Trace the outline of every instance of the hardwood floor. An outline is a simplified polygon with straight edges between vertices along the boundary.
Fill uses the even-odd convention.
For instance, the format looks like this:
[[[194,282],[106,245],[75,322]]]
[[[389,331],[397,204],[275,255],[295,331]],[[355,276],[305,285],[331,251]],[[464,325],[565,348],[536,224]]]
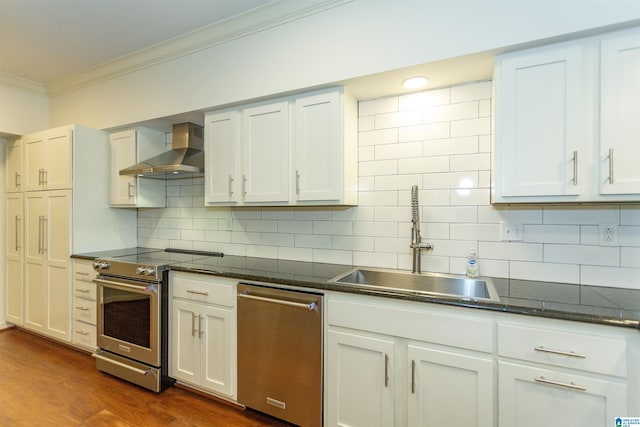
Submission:
[[[102,427],[182,426],[277,427],[290,426],[288,424],[251,410],[244,411],[232,405],[202,396],[178,387],[172,387],[160,394],[156,394],[98,371],[95,367],[95,361],[91,356],[18,329],[0,330],[0,426],[81,426]]]

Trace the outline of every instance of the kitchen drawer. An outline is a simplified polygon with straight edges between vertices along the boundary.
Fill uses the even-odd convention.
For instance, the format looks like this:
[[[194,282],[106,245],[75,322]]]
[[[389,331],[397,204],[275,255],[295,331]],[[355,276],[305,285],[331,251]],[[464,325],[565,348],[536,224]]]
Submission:
[[[86,263],[77,261],[73,261],[73,278],[74,282],[79,282],[92,283],[93,278],[96,277],[97,274],[93,268],[92,263]]]
[[[173,297],[177,298],[229,307],[235,307],[235,287],[237,281],[230,279],[215,276],[199,275],[175,274],[170,283],[173,293]]]
[[[627,377],[627,344],[624,339],[578,333],[568,330],[554,330],[510,324],[498,324],[498,353],[500,357],[506,357],[556,366],[621,377]]]
[[[73,329],[72,344],[88,348],[92,350],[95,350],[97,346],[96,335],[97,337],[97,329],[95,325],[91,325],[74,319],[73,324]]]
[[[328,321],[330,325],[343,327],[427,342],[468,349],[488,353],[493,352],[493,325],[492,321],[479,315],[468,316],[428,304],[393,305],[389,303],[365,302],[330,299],[328,303]]]
[[[74,296],[73,301],[73,319],[78,320],[95,325],[97,318],[97,302],[82,298]]]
[[[74,279],[73,288],[73,296],[90,300],[96,301],[97,297],[96,298],[97,291],[96,285],[91,282],[81,282]]]

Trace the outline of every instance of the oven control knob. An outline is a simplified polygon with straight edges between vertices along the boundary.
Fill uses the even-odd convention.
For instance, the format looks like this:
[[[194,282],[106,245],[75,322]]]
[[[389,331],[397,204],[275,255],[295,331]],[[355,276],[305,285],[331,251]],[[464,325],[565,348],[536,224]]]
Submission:
[[[147,267],[146,270],[146,274],[147,276],[151,276],[155,274],[155,272],[156,272],[154,267]]]
[[[110,268],[110,264],[108,262],[102,261],[95,261],[93,264],[94,269],[97,270],[103,270],[108,269]]]
[[[153,267],[147,267],[141,266],[136,269],[136,274],[140,275],[149,276],[154,275],[155,273],[155,268]]]
[[[140,275],[144,275],[145,273],[145,267],[138,267],[136,270],[136,274]]]

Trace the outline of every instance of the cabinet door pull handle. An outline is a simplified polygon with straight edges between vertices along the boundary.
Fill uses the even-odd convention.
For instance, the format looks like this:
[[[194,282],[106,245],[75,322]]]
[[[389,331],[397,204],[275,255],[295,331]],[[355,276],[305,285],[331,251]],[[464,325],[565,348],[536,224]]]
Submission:
[[[19,251],[20,246],[19,245],[19,232],[20,228],[19,227],[20,222],[20,218],[17,214],[15,217],[15,250],[16,252]]]
[[[247,192],[246,189],[246,185],[247,179],[245,175],[243,174],[242,178],[243,178],[242,186],[242,190],[243,196],[246,196]]]
[[[574,351],[566,351],[547,348],[542,346],[539,346],[534,348],[535,351],[554,354],[567,356],[576,358],[580,358],[583,359],[587,356],[579,353],[575,353]]]
[[[202,338],[203,333],[202,322],[204,318],[203,316],[199,315],[198,318],[198,338]]]
[[[578,152],[577,150],[573,152],[573,184],[575,187],[578,183]]]
[[[41,167],[39,170],[38,185],[42,185],[43,181],[42,175],[43,171],[43,170]]]
[[[43,215],[42,228],[43,229],[42,236],[42,251],[43,253],[47,251],[48,249],[47,231],[48,225],[47,227],[48,222],[47,218]]]
[[[189,293],[198,295],[207,296],[210,294],[207,292],[198,291],[192,290],[187,290],[188,294]]]
[[[134,187],[133,183],[128,183],[128,198],[131,199],[134,197]]]
[[[21,176],[20,173],[16,172],[15,173],[15,186],[16,188],[20,188],[21,185],[20,180]]]
[[[38,221],[39,219],[38,230],[38,253],[41,254],[42,252],[42,230],[43,216],[39,216]]]
[[[296,194],[299,195],[300,191],[300,173],[297,169],[296,171]]]
[[[608,157],[609,175],[608,180],[610,184],[614,184],[614,165],[613,161],[614,149],[610,148],[608,152]]]
[[[232,197],[233,193],[233,183],[234,179],[233,178],[230,174],[228,177],[228,191],[229,197]]]
[[[195,313],[192,313],[192,337],[194,337],[197,330],[195,325],[195,321],[196,317]]]
[[[572,383],[574,382],[568,383],[560,382],[552,380],[547,379],[542,376],[534,378],[534,381],[540,383],[557,387],[565,388],[573,390],[581,391],[585,391],[588,389],[583,386]]]
[[[412,360],[411,365],[411,393],[414,394],[415,394],[415,375],[416,365],[415,360]]]
[[[48,183],[48,171],[43,169],[43,184],[46,186]]]
[[[384,379],[384,383],[385,387],[388,387],[389,381],[389,358],[388,354],[385,354],[385,364]]]

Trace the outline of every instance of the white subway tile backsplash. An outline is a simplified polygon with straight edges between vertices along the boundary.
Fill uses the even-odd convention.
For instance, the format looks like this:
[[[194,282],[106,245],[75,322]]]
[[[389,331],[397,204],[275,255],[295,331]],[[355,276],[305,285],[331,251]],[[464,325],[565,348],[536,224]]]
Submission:
[[[640,268],[599,267],[597,266],[581,266],[581,284],[589,285],[619,287],[635,289],[639,288],[638,277],[640,277]]]
[[[437,139],[424,141],[422,145],[423,156],[442,156],[456,154],[461,154],[478,153],[478,136],[467,136],[469,137],[455,138]]]
[[[412,259],[409,246],[411,227],[410,188],[418,184],[422,238],[434,245],[434,251],[422,254],[423,271],[464,274],[467,253],[470,247],[478,247],[480,274],[495,277],[640,288],[640,204],[507,206],[490,204],[491,174],[490,170],[491,146],[492,82],[482,81],[458,86],[359,102],[359,205],[355,207],[282,207],[204,208],[204,178],[168,182],[167,208],[140,210],[138,214],[138,245],[153,247],[176,247],[222,251],[230,255],[251,256],[391,268],[411,269]],[[599,246],[598,224],[619,224],[619,246]],[[499,241],[501,220],[523,225],[523,242]]]
[[[405,127],[398,129],[398,142],[407,142],[424,140],[450,138],[450,126],[449,122],[442,122],[440,123],[436,123],[412,126]],[[458,135],[462,137],[466,135]]]
[[[580,226],[574,225],[546,225],[528,224],[523,227],[524,238],[527,242],[538,243],[551,243],[574,244],[580,244]]]
[[[451,95],[451,88],[444,88],[442,89],[438,89],[399,96],[399,111],[412,110],[418,110],[429,107],[440,105],[446,105],[450,103]]]
[[[544,262],[555,263],[596,265],[611,266],[620,266],[620,250],[618,247],[604,246],[570,245],[566,245],[544,244]]]
[[[452,137],[476,136],[481,135],[489,135],[491,130],[491,121],[489,117],[482,117],[473,119],[461,120],[452,121],[450,133]]]
[[[640,268],[640,247],[622,247],[621,250],[621,264],[620,262],[621,267],[627,267]],[[640,277],[636,280],[640,281]]]
[[[367,101],[363,101],[359,102],[358,107],[359,116],[369,116],[371,115],[389,113],[398,111],[398,97],[394,96],[392,97],[384,98]]]
[[[518,279],[540,281],[571,283],[576,284],[580,283],[580,271],[579,266],[568,264],[557,264],[534,262],[511,261],[509,269],[510,276]]]
[[[480,82],[474,82],[455,86],[451,88],[451,103],[467,102],[468,101],[475,100],[490,99],[492,95],[492,81],[482,81]]]

